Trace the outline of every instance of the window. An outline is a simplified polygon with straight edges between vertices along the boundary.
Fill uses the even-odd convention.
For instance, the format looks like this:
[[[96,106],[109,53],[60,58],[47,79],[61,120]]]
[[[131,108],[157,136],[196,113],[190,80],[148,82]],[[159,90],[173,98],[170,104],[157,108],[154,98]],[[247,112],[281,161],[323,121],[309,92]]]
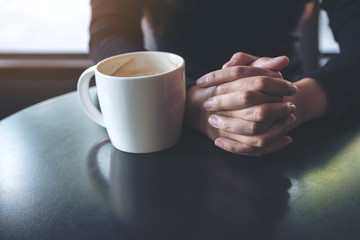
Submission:
[[[325,54],[334,54],[339,52],[339,47],[335,40],[334,39],[333,35],[329,26],[329,22],[328,17],[325,11],[321,9],[319,17],[319,49],[320,53]]]
[[[319,17],[319,46],[320,57],[319,62],[320,66],[321,66],[325,65],[331,56],[335,54],[340,52],[339,46],[338,44],[335,40],[332,32],[329,25],[329,20],[327,14],[324,10],[320,10]]]
[[[58,95],[76,90],[76,82],[82,71],[93,64],[88,58],[88,51],[90,12],[90,0],[0,0],[1,4],[0,11],[0,119],[31,105]]]
[[[88,27],[90,19],[90,0],[2,0],[0,11],[0,53],[4,54],[15,53],[88,53]]]

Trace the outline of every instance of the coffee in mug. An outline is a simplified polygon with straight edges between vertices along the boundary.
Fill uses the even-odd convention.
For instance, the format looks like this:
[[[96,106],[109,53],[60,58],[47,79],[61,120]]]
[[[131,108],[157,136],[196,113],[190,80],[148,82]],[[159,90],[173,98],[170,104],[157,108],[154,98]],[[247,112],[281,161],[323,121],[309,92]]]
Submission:
[[[78,81],[78,92],[81,104],[88,116],[100,125],[106,128],[112,143],[117,149],[127,152],[138,153],[156,152],[170,147],[176,143],[180,137],[184,113],[186,92],[185,85],[185,63],[182,57],[171,53],[152,51],[145,51],[122,54],[108,58],[89,68],[83,72]],[[94,106],[89,94],[90,79],[94,74],[101,112]]]

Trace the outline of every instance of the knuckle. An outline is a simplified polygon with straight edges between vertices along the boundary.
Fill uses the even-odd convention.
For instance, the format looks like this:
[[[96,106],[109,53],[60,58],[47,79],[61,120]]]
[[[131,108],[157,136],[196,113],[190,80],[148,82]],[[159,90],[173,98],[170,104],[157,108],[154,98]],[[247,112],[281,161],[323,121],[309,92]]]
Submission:
[[[232,132],[233,128],[232,126],[229,122],[225,121],[221,121],[220,123],[221,125],[221,129],[222,129],[228,132]]]
[[[255,76],[254,84],[257,89],[263,90],[267,89],[269,85],[269,81],[268,81],[269,79],[265,76],[257,76],[256,78]]]
[[[224,124],[223,126],[223,130],[227,131],[228,132],[232,132],[232,129],[230,125],[228,124]]]
[[[263,79],[263,77],[261,76],[256,76],[253,81],[253,85],[254,85],[256,89],[263,89],[264,84]]]
[[[280,71],[272,71],[270,72],[271,74],[270,73],[271,77],[283,79],[283,77]]]
[[[235,53],[232,57],[234,59],[242,59],[245,55],[245,53],[243,52],[239,52]]]
[[[256,108],[254,108],[254,112],[253,113],[254,119],[259,120],[257,121],[261,121],[265,120],[266,112],[264,109],[265,108],[258,107]]]
[[[256,124],[253,122],[249,124],[249,128],[248,132],[250,135],[254,135],[256,132]]]
[[[214,91],[216,95],[220,95],[223,94],[228,93],[228,88],[226,86],[222,85],[218,85],[216,86]]]
[[[285,116],[289,116],[290,115],[290,111],[287,105],[288,104],[283,104],[283,105],[279,112],[281,115],[285,117]]]
[[[245,91],[247,92],[242,92],[242,93],[237,95],[238,97],[238,102],[245,103],[245,104],[250,103],[251,103],[254,98],[255,94],[255,92],[251,91]]]
[[[211,72],[207,74],[206,77],[207,82],[212,82],[216,80],[216,74],[213,72]]]
[[[238,153],[242,151],[241,150],[238,145],[239,144],[234,145],[236,144],[229,144],[231,145],[227,146],[227,150],[230,152],[234,153]]]
[[[245,75],[246,73],[246,69],[242,66],[234,66],[236,67],[232,67],[231,70],[231,74],[233,77],[237,77],[241,78],[240,77]]]
[[[261,57],[257,60],[263,62],[267,62],[272,58],[267,57]]]
[[[220,100],[218,97],[214,97],[213,99],[212,97],[212,107],[216,109],[221,108],[222,104],[221,98]]]
[[[236,94],[234,98],[235,98],[234,100],[238,105],[242,105],[245,104],[245,93],[241,92],[241,93]]]
[[[259,137],[258,137],[254,139],[254,144],[252,144],[256,147],[262,148],[266,146],[267,142],[266,139]]]
[[[251,124],[250,122],[249,130],[249,134],[251,135],[255,135],[261,133],[263,129],[263,125],[256,122],[252,122]]]

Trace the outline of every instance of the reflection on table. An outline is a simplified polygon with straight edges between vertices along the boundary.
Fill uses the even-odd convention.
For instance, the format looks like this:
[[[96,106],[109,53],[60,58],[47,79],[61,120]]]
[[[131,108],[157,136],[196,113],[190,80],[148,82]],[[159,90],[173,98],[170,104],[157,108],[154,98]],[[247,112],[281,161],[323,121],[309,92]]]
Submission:
[[[131,154],[122,152],[112,147],[105,130],[88,119],[80,108],[75,92],[39,104],[0,121],[0,239],[278,239],[357,239],[360,234],[358,226],[360,219],[360,134],[359,115],[340,120],[322,119],[309,123],[291,133],[295,142],[279,153],[259,158],[234,155],[217,148],[208,138],[184,126],[182,138],[176,146],[162,152],[147,154]]]

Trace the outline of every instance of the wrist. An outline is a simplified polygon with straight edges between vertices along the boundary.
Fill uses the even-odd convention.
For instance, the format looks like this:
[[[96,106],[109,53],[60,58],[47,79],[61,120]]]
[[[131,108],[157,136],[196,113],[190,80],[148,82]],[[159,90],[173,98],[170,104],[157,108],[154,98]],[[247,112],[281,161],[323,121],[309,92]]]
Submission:
[[[297,119],[294,127],[298,126],[307,121],[321,117],[331,112],[331,107],[330,102],[326,94],[322,88],[317,82],[317,81],[311,78],[305,78],[293,83],[298,89],[294,95],[285,97],[285,101],[289,101],[296,105],[295,115]]]

